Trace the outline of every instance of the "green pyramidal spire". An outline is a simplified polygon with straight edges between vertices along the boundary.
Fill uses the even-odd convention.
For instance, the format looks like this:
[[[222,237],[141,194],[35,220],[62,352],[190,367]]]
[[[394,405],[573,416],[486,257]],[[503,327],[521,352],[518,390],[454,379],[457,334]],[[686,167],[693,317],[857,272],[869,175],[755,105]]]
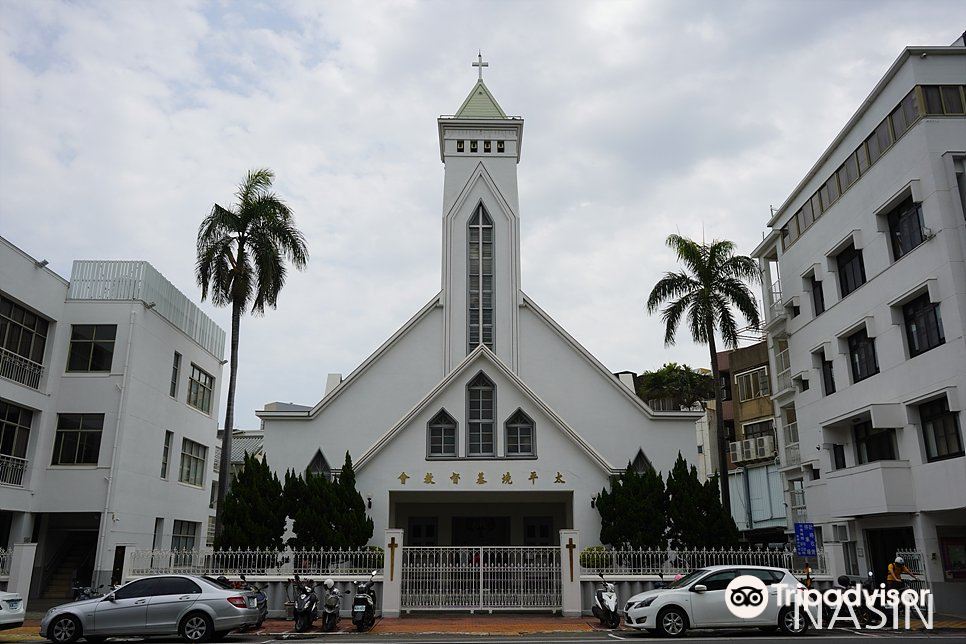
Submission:
[[[488,89],[481,78],[475,85],[455,115],[456,118],[501,119],[506,119],[507,116]]]

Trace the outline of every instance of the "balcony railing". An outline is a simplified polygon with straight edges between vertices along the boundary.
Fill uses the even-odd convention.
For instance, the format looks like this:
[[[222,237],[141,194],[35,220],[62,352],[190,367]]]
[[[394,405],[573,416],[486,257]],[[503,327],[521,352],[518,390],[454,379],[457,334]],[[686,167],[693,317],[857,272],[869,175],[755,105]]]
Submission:
[[[783,466],[795,466],[801,464],[800,451],[798,442],[793,444],[786,444],[784,451],[784,455]]]
[[[39,388],[43,370],[43,366],[6,349],[0,347],[0,377],[16,382],[35,389]]]
[[[788,422],[790,423],[785,423],[783,428],[785,444],[788,446],[799,443],[799,437],[797,425],[797,422]]]
[[[776,354],[777,390],[779,392],[792,388],[791,368],[788,348]]]
[[[19,487],[23,487],[23,481],[28,461],[26,459],[8,455],[0,454],[0,485],[5,485]]]
[[[771,297],[771,305],[770,309],[771,315],[770,319],[774,319],[782,315],[785,313],[782,301],[782,290],[780,280],[775,280],[772,284],[770,289]]]
[[[794,489],[789,491],[790,499],[790,507],[792,518],[794,523],[808,523],[805,495],[805,491],[800,489]]]

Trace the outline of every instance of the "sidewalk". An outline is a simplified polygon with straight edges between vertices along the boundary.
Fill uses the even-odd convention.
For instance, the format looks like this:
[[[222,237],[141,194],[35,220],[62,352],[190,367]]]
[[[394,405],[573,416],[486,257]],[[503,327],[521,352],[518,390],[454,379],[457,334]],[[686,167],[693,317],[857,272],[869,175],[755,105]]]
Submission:
[[[465,635],[508,634],[530,634],[564,632],[589,632],[595,630],[597,620],[592,617],[567,618],[550,615],[528,614],[437,614],[378,619],[371,633],[376,634],[457,634]],[[293,622],[285,620],[266,620],[259,634],[274,635],[293,632]],[[344,632],[356,630],[349,618],[341,618],[337,631]],[[312,633],[321,630],[320,622],[315,623]]]

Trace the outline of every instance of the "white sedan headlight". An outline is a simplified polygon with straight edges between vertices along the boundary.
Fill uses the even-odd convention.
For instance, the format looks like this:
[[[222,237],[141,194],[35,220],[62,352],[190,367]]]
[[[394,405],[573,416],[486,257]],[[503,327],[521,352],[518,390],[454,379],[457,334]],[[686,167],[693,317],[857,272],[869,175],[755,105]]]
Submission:
[[[647,607],[651,605],[657,597],[656,596],[652,596],[639,601],[633,604],[631,608],[634,609]]]

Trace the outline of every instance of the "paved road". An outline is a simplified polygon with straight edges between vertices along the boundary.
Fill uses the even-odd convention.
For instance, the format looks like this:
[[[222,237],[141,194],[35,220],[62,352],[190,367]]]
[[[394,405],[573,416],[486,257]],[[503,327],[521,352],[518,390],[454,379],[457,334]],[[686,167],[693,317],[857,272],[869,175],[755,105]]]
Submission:
[[[285,642],[303,644],[343,643],[363,644],[591,644],[615,643],[621,641],[633,642],[654,641],[666,642],[671,640],[630,631],[622,630],[616,632],[556,633],[513,636],[499,635],[466,636],[453,634],[429,635],[387,635],[346,633],[292,637],[259,635],[231,635],[224,640],[224,644],[272,644]],[[719,644],[739,638],[757,644],[786,643],[793,642],[819,644],[854,644],[874,636],[877,644],[902,640],[940,640],[963,641],[965,635],[961,632],[908,632],[880,631],[857,633],[842,630],[821,632],[811,631],[803,637],[778,636],[751,630],[731,630],[727,631],[706,632],[698,631],[691,636],[675,640],[679,642],[695,642],[705,644]],[[148,640],[137,638],[116,638],[108,641],[117,643],[146,641],[150,644],[171,644],[182,641],[175,638],[155,638]]]

